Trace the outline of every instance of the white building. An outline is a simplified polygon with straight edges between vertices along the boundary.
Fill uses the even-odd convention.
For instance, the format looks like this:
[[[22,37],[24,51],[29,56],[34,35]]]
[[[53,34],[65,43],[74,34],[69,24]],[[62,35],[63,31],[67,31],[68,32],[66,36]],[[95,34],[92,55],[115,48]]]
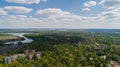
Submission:
[[[21,58],[25,58],[25,54],[15,54],[17,55],[8,56],[10,57],[5,57],[5,61],[4,59],[6,65],[7,64],[8,64],[16,60],[17,59]]]
[[[111,61],[110,65],[109,63],[108,66],[109,67],[120,67],[120,64],[119,63],[115,61]]]
[[[12,62],[12,58],[10,57],[5,57],[5,64],[8,64]]]

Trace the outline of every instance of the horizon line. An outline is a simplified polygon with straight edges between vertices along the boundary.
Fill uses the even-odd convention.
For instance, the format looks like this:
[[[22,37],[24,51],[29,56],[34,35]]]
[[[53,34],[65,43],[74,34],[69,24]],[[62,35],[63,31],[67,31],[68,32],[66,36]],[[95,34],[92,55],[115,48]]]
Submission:
[[[34,28],[30,27],[32,28],[0,28],[1,29],[120,29],[120,28],[44,28],[40,27],[42,28],[38,27],[32,27]]]

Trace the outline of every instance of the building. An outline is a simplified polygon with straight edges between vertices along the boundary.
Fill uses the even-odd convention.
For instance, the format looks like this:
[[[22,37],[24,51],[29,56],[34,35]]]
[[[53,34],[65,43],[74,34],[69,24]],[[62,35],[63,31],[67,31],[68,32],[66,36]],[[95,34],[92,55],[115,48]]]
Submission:
[[[105,54],[104,56],[100,56],[101,59],[106,59],[106,58]]]
[[[25,58],[27,56],[29,60],[32,60],[34,57],[37,57],[39,59],[41,57],[41,52],[36,52],[36,50],[25,50],[25,54],[23,53],[22,54],[15,54],[16,55],[8,56],[8,57],[5,57],[4,61],[5,61],[5,64],[8,64],[16,60],[16,59],[19,59],[19,58]],[[27,55],[25,56],[25,55]]]
[[[16,54],[11,56],[5,57],[4,62],[5,60],[5,64],[8,64],[16,60],[17,59],[21,58],[25,58],[25,54]]]
[[[10,57],[5,57],[5,64],[8,64],[12,62],[12,58]]]
[[[119,63],[115,61],[111,61],[109,65],[108,63],[108,67],[120,67],[120,64]]]
[[[14,61],[19,57],[17,55],[13,55],[12,57],[11,55],[12,61]]]
[[[17,54],[17,57],[20,58],[25,58],[25,54]]]
[[[31,59],[32,61],[33,57],[37,57],[39,59],[41,56],[41,52],[37,52],[34,50],[25,50],[25,53],[30,61]]]
[[[41,56],[41,52],[38,52],[34,55],[39,59]]]

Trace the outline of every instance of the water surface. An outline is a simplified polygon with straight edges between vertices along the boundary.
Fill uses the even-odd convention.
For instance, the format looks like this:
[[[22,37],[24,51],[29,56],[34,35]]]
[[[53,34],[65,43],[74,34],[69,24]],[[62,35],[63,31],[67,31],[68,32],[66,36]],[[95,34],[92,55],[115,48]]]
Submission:
[[[29,33],[6,33],[4,34],[9,34],[13,35],[24,38],[24,40],[16,41],[11,41],[3,43],[5,44],[18,44],[19,42],[24,43],[29,43],[33,42],[33,39],[28,38],[23,35],[26,34],[31,34]]]

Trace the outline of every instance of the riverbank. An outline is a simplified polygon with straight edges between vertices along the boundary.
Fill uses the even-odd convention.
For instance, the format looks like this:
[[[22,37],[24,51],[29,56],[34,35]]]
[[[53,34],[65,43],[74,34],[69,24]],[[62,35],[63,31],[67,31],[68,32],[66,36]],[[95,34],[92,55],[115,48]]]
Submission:
[[[5,44],[15,44],[13,45],[20,43],[18,42],[25,43],[29,43],[33,42],[33,40],[24,36],[26,34],[31,34],[29,33],[4,33],[0,35],[5,35],[1,37],[3,38],[0,39],[5,38],[7,39],[0,40]],[[7,36],[7,35],[11,35],[11,37]],[[9,37],[9,39],[7,38]],[[13,36],[13,37],[12,38],[12,36]],[[10,40],[10,38],[11,38],[11,39]]]
[[[2,44],[4,45],[0,46],[0,55],[3,54],[10,52],[13,52],[18,50],[22,48],[22,47],[28,43],[34,42],[33,41],[33,40],[24,36],[25,34],[29,34],[27,33],[7,33],[3,34],[0,34],[1,36],[2,37],[0,42],[4,43]],[[3,38],[3,39],[2,40],[2,38]]]
[[[0,34],[0,41],[5,41],[14,40],[18,40],[20,38],[17,36],[15,36],[7,34]]]

